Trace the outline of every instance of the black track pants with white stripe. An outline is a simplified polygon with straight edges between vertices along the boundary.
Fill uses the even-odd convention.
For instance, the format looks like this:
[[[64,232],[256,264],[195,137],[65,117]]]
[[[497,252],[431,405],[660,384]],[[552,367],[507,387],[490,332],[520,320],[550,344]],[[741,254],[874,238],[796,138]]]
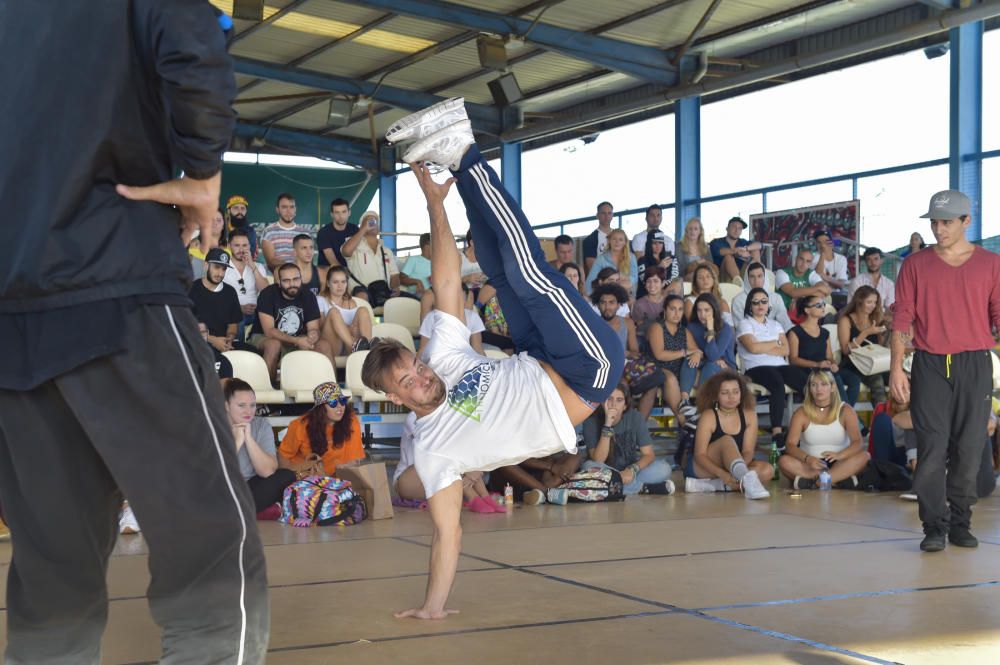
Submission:
[[[562,274],[548,264],[540,244],[522,210],[502,185],[499,178],[473,144],[463,158],[459,170],[453,171],[470,223],[478,262],[496,290],[511,336],[518,351],[527,351],[532,357],[549,363],[579,396],[593,402],[603,402],[621,378],[624,367],[624,348],[618,336]]]
[[[117,517],[124,492],[136,515],[149,548],[150,585],[147,589],[152,616],[163,630],[163,664],[263,664],[269,624],[265,565],[248,487],[241,477],[214,363],[189,309],[151,305],[137,308],[126,315],[128,351],[92,361],[30,391],[0,391],[0,499],[15,542],[7,587],[7,663],[97,665],[108,612],[107,563],[117,538]]]

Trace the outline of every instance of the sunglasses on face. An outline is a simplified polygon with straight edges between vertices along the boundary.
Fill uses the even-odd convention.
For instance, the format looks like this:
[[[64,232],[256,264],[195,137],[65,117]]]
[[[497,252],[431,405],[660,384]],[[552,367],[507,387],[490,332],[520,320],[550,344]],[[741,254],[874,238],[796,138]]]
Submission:
[[[818,309],[822,309],[825,308],[826,304],[824,301],[818,301],[818,302],[805,306],[808,308]]]
[[[755,306],[762,305],[767,305],[769,301],[766,299],[759,299],[751,301],[751,305]]]
[[[342,397],[332,399],[327,402],[327,406],[334,408],[338,406],[344,406],[349,402],[349,398],[345,396],[340,396]]]

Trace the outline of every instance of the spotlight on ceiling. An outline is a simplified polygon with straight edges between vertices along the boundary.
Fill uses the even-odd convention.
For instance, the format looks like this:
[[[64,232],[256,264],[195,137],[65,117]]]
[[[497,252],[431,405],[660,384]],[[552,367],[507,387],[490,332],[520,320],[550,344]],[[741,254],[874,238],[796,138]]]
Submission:
[[[344,127],[350,124],[355,103],[353,99],[347,99],[340,97],[334,96],[330,99],[327,124],[332,127]]]
[[[264,8],[264,0],[234,0],[233,5],[233,18],[260,22],[263,20]]]
[[[927,59],[933,59],[941,57],[947,54],[949,50],[949,44],[937,44],[924,48],[924,53]]]
[[[508,64],[507,54],[503,38],[490,35],[481,34],[477,38],[477,45],[479,60],[482,67],[499,70],[507,69]]]
[[[502,107],[509,106],[516,103],[522,99],[523,94],[513,73],[507,73],[491,81],[487,84],[496,105]]]

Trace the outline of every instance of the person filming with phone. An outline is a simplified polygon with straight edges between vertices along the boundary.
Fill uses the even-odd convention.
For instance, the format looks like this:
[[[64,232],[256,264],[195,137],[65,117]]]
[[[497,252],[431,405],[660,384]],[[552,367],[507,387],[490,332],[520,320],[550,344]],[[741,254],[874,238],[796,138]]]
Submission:
[[[369,210],[362,214],[358,232],[345,242],[341,250],[346,259],[350,278],[349,287],[352,291],[359,286],[365,287],[368,293],[368,299],[373,307],[381,307],[388,298],[399,295],[401,275],[396,258],[379,237],[380,226],[379,213]]]

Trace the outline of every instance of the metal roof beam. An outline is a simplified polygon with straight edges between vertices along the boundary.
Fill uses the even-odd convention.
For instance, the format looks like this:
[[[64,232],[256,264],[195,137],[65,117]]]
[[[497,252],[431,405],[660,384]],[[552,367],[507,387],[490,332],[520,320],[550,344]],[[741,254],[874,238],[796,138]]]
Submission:
[[[268,144],[306,155],[331,159],[361,168],[375,171],[378,167],[378,161],[366,144],[307,133],[278,127],[257,125],[240,121],[235,128],[235,136],[247,139],[261,139]]]
[[[505,35],[526,36],[527,40],[549,50],[648,80],[658,80],[677,71],[665,52],[659,49],[558,27],[549,24],[522,19],[437,0],[342,0],[348,3],[380,8],[400,14],[481,31]]]
[[[349,96],[366,97],[389,104],[395,107],[415,111],[441,101],[446,98],[435,95],[343,77],[320,73],[294,67],[245,58],[234,58],[234,66],[237,73],[289,83]],[[487,131],[497,132],[500,127],[500,114],[498,110],[485,105],[468,103],[466,109],[470,117]]]

